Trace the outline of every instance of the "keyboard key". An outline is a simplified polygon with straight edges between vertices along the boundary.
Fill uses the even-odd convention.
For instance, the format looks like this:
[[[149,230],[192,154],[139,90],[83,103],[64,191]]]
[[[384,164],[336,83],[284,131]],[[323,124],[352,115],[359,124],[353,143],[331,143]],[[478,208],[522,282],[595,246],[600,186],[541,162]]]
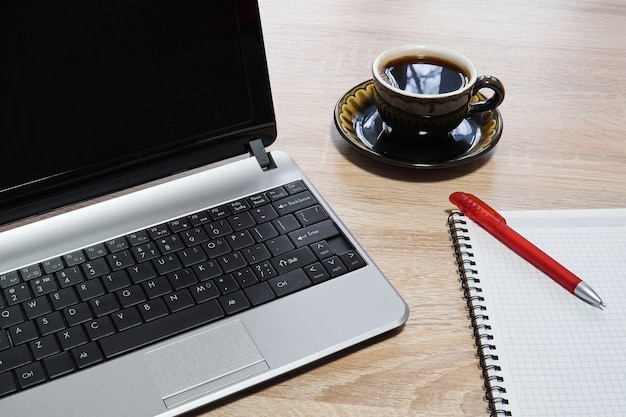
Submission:
[[[243,288],[250,286],[260,281],[257,278],[251,268],[246,268],[238,270],[232,273],[232,276],[237,282],[240,287]]]
[[[61,258],[57,256],[57,258],[50,259],[43,262],[42,261],[42,266],[46,274],[52,274],[61,270],[65,268],[65,267]]]
[[[51,275],[47,275],[40,278],[35,279],[30,281],[31,290],[35,296],[38,296],[50,293],[59,290],[55,279]]]
[[[233,232],[232,228],[226,219],[221,219],[212,222],[206,225],[205,229],[210,237],[211,239],[223,236]]]
[[[40,317],[38,317],[35,321],[40,334],[44,336],[55,333],[64,329],[66,326],[61,314],[58,310],[47,315]]]
[[[61,352],[60,347],[54,335],[48,335],[48,336],[35,340],[29,343],[30,348],[32,353],[35,360],[40,360],[44,358]]]
[[[120,237],[118,238],[112,239],[106,242],[105,241],[105,245],[111,253],[114,253],[128,248],[129,244],[128,243],[124,237]]]
[[[218,262],[215,260],[207,260],[209,261],[202,262],[196,265],[193,265],[192,269],[197,277],[200,281],[204,281],[220,276],[223,272],[219,266]]]
[[[21,389],[25,389],[43,382],[46,381],[46,375],[44,370],[42,364],[38,362],[35,362],[16,369],[15,373],[17,377],[18,383]]]
[[[148,301],[137,306],[142,317],[144,321],[149,322],[168,315],[169,312],[164,301],[160,297],[152,300]]]
[[[316,205],[297,212],[296,211],[295,216],[300,223],[305,226],[319,222],[328,219],[326,212],[325,212],[320,205]]]
[[[118,270],[122,269],[127,268],[135,264],[135,260],[130,250],[123,250],[119,252],[117,252],[107,256],[106,258],[110,265],[113,270]]]
[[[114,294],[106,294],[102,296],[91,300],[90,299],[89,303],[96,317],[99,317],[110,314],[116,311],[120,310],[120,306]]]
[[[132,266],[126,270],[131,279],[133,283],[137,284],[156,277],[158,276],[157,272],[152,263],[148,262],[145,262],[140,264]]]
[[[245,288],[244,292],[247,297],[254,306],[260,305],[273,299],[276,297],[274,293],[266,282],[261,282],[261,283]]]
[[[248,246],[254,245],[255,241],[247,230],[244,230],[228,235],[227,238],[229,245],[233,250],[239,250]]]
[[[199,304],[218,297],[221,295],[216,285],[211,281],[206,281],[188,288],[195,302]]]
[[[105,294],[105,290],[103,285],[101,281],[97,278],[83,282],[75,287],[81,301],[85,301],[101,296]]]
[[[331,276],[333,278],[344,274],[348,272],[348,269],[341,261],[338,256],[334,256],[330,258],[321,261],[322,265]]]
[[[323,240],[315,243],[309,246],[319,260],[324,259],[333,255],[335,255],[335,252],[331,246],[327,242]]]
[[[5,330],[0,330],[0,351],[6,349],[10,348],[12,345],[7,333]]]
[[[0,374],[0,397],[5,396],[14,392],[18,390],[17,384],[13,376],[12,372],[6,372]]]
[[[195,227],[197,228],[190,229],[183,232],[180,237],[184,241],[187,246],[191,246],[200,244],[209,240],[209,237],[205,229],[200,227]]]
[[[126,236],[127,241],[128,241],[131,246],[136,246],[147,242],[151,239],[146,231],[139,231],[130,234]]]
[[[85,328],[87,332],[88,337],[93,341],[112,334],[116,331],[112,321],[109,317],[102,317],[85,323]]]
[[[224,238],[220,237],[202,245],[204,250],[209,258],[212,259],[230,252],[231,250],[230,246],[229,246]]]
[[[64,330],[56,334],[60,344],[63,350],[69,350],[84,344],[88,343],[88,338],[82,326],[75,326]]]
[[[142,283],[142,287],[149,300],[165,295],[173,291],[169,280],[165,277],[162,276]]]
[[[236,200],[228,204],[230,208],[232,213],[235,214],[248,210],[250,207],[244,199],[240,199],[242,200]]]
[[[101,278],[108,292],[112,292],[131,285],[131,281],[127,272],[122,270],[123,271],[117,271],[106,275]]]
[[[278,297],[284,296],[305,288],[311,285],[311,282],[301,268],[288,273],[275,277],[267,281],[267,282],[270,287]]]
[[[0,373],[8,371],[27,364],[32,362],[28,346],[26,345],[20,345],[13,348],[1,351],[0,352]]]
[[[71,352],[75,362],[76,362],[78,368],[81,369],[98,363],[103,361],[104,357],[97,343],[92,342],[73,349]]]
[[[296,181],[289,184],[285,185],[285,188],[290,195],[293,195],[302,192],[306,190],[306,186],[304,185],[302,181]]]
[[[63,313],[67,322],[69,326],[72,326],[83,323],[90,320],[94,318],[94,316],[88,303],[85,302],[71,306],[63,310]]]
[[[264,223],[274,219],[278,217],[278,215],[272,206],[268,204],[268,205],[261,206],[251,210],[251,214],[257,223]]]
[[[150,237],[154,240],[155,240],[161,237],[169,235],[170,233],[169,227],[165,224],[155,226],[148,229],[147,231]]]
[[[239,286],[234,278],[229,274],[227,274],[215,279],[214,282],[217,287],[222,294],[227,294],[235,291],[239,289]]]
[[[12,286],[20,283],[20,279],[18,274],[17,271],[12,271],[2,274],[0,274],[0,288],[5,289]]]
[[[55,292],[51,293],[49,296],[54,309],[59,310],[78,303],[78,298],[73,288],[69,287],[70,288],[65,288]]]
[[[110,269],[104,258],[97,258],[82,265],[83,272],[88,279],[92,279],[106,274],[110,272]]]
[[[286,190],[282,187],[278,187],[268,191],[266,194],[271,201],[276,201],[288,196],[289,195]]]
[[[89,260],[92,260],[105,256],[107,253],[105,245],[102,243],[94,245],[85,248],[85,252]]]
[[[247,265],[246,260],[240,252],[233,252],[219,257],[218,261],[221,267],[225,273],[228,273],[244,267]]]
[[[85,261],[85,256],[82,250],[77,250],[79,251],[72,252],[63,256],[63,260],[64,259],[67,266],[70,267],[77,265]]]
[[[318,241],[325,240],[338,235],[340,232],[331,220],[325,220],[325,221],[291,232],[288,235],[296,247],[300,247],[309,245]]]
[[[8,331],[10,337],[14,345],[24,344],[25,343],[36,339],[38,335],[36,328],[35,323],[31,321],[26,321],[15,326],[9,328]]]
[[[244,212],[237,214],[227,218],[228,222],[232,227],[233,229],[237,231],[254,226],[256,223],[253,218],[249,212]]]
[[[13,305],[21,303],[32,298],[31,291],[30,293],[29,285],[25,283],[22,283],[15,286],[8,288],[4,290],[5,298],[9,305]]]
[[[208,210],[209,213],[212,219],[213,220],[217,220],[222,219],[231,215],[232,214],[228,206],[229,205],[221,205],[223,206],[216,207]]]
[[[220,304],[228,316],[229,315],[235,314],[250,308],[251,304],[246,298],[242,291],[236,291],[236,292],[225,295],[219,298]]]
[[[160,256],[161,254],[157,248],[156,244],[153,242],[147,242],[134,247],[131,250],[137,262],[143,262],[154,259]]]
[[[310,192],[306,191],[279,200],[272,203],[277,212],[281,216],[293,213],[316,204],[317,202]]]
[[[116,295],[122,307],[125,308],[135,305],[147,300],[147,298],[143,290],[141,285],[137,284],[130,287],[117,291]]]
[[[272,264],[279,275],[303,267],[318,260],[308,247],[303,247],[271,259]]]
[[[24,321],[24,317],[19,305],[8,307],[0,310],[0,328],[5,329],[10,326],[18,324]]]
[[[278,236],[278,233],[270,221],[266,223],[263,223],[250,229],[251,230],[251,234],[257,242],[262,242],[275,237]]]
[[[289,215],[281,217],[277,219],[272,221],[272,223],[280,234],[285,234],[295,230],[301,227],[299,223],[293,215],[289,213]]]
[[[66,288],[74,285],[84,281],[84,276],[81,270],[78,266],[74,266],[61,271],[55,274],[59,283],[62,288]]]
[[[115,313],[110,316],[114,324],[119,331],[123,331],[132,327],[134,327],[143,323],[143,321],[138,311],[135,307],[130,307]]]
[[[266,246],[273,256],[278,256],[288,252],[296,248],[291,241],[287,236],[280,236],[274,239],[271,239],[265,243]]]
[[[75,368],[74,362],[69,352],[63,352],[59,354],[45,359],[43,361],[44,368],[46,369],[48,376],[52,379],[65,375],[69,373],[74,372]]]
[[[167,338],[198,326],[212,322],[224,316],[224,313],[215,299],[150,322],[127,330],[102,339],[99,342],[105,357],[110,358]]]
[[[323,282],[329,280],[331,277],[329,273],[322,266],[319,262],[318,262],[304,268],[304,270],[310,280],[315,284]]]
[[[22,278],[22,280],[26,281],[43,276],[43,272],[40,267],[40,266],[36,264],[37,265],[32,265],[28,267],[22,268],[20,270],[20,274]]]
[[[28,320],[32,320],[32,319],[52,312],[52,308],[49,301],[47,297],[41,296],[28,301],[21,304]]]
[[[153,261],[154,267],[155,265],[156,270],[159,275],[166,275],[177,270],[182,268],[182,265],[176,254],[172,254],[159,258]]]
[[[190,266],[207,260],[207,256],[199,246],[195,246],[184,250],[178,253],[180,259],[182,263],[186,268]]]
[[[183,289],[172,294],[167,295],[164,299],[169,310],[173,313],[177,312],[184,309],[188,308],[194,305],[194,302],[191,295],[187,289]]]
[[[187,268],[179,271],[168,274],[168,279],[172,287],[176,291],[188,287],[198,282],[198,281],[191,268]]]
[[[351,250],[339,256],[342,261],[348,268],[351,271],[358,269],[366,265],[365,261],[361,257],[356,251]]]
[[[185,248],[185,245],[178,235],[175,234],[158,239],[156,242],[161,254],[167,254],[181,250]]]

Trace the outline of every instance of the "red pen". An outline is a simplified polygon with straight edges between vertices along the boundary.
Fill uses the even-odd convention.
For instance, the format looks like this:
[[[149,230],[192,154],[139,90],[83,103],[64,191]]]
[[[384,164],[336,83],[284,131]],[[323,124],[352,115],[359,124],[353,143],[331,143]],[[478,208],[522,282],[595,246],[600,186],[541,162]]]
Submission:
[[[589,304],[599,308],[607,307],[597,293],[587,284],[559,263],[530,242],[507,225],[504,218],[488,205],[473,195],[460,192],[455,192],[449,196],[450,201],[458,207],[462,213],[504,244],[517,254],[558,283],[567,290]]]

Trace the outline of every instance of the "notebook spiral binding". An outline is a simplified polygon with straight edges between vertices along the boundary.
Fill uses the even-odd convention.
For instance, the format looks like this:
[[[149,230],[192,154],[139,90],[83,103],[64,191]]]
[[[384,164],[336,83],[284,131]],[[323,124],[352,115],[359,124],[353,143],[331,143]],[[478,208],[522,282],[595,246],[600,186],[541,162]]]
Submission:
[[[475,340],[479,362],[481,368],[489,411],[492,417],[513,415],[506,407],[509,402],[505,395],[507,391],[502,384],[506,381],[498,374],[501,369],[498,363],[497,346],[491,342],[494,337],[489,333],[491,329],[488,312],[482,303],[484,299],[476,265],[473,259],[472,246],[465,227],[467,223],[463,214],[455,210],[447,217],[461,283],[466,301]]]

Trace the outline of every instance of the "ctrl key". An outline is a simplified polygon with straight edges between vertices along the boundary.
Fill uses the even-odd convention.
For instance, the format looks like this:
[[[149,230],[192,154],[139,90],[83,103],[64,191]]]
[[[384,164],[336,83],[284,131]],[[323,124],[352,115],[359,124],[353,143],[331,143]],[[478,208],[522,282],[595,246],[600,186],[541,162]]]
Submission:
[[[42,365],[38,361],[18,368],[15,371],[18,382],[21,389],[25,389],[40,383],[46,381],[46,375]]]

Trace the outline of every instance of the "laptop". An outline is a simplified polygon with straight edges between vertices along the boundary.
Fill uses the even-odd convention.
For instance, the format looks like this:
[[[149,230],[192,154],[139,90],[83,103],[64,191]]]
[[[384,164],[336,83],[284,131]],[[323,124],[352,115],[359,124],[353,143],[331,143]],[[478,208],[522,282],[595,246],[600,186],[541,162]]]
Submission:
[[[403,325],[408,316],[407,305],[304,174],[286,153],[266,149],[277,137],[258,8],[255,0],[144,0],[138,1],[14,0],[0,5],[0,131],[3,159],[0,170],[0,382],[1,415],[62,417],[87,416],[177,416],[271,379]]]

